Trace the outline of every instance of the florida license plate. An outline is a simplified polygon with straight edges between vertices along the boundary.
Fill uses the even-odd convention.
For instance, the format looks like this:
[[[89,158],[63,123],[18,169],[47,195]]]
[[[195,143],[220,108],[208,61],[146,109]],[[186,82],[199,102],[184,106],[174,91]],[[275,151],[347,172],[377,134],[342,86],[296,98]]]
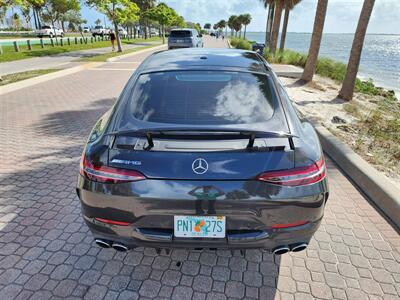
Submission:
[[[200,238],[224,238],[226,230],[225,224],[226,224],[224,216],[174,216],[174,233],[175,237],[184,237],[191,238],[195,237]]]

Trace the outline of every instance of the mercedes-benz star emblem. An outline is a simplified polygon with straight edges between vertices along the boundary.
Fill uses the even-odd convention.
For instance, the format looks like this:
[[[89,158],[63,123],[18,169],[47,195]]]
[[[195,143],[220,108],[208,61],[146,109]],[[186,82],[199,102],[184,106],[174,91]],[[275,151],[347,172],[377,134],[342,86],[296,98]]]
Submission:
[[[194,160],[192,164],[192,168],[193,172],[200,175],[206,173],[208,169],[208,164],[206,160],[202,158],[198,158]]]

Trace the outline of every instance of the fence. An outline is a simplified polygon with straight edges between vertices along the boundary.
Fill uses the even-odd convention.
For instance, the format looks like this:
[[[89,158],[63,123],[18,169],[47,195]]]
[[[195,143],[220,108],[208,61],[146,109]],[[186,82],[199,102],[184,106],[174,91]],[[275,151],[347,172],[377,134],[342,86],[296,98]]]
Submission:
[[[8,46],[12,46],[14,52],[21,52],[21,46],[26,46],[27,51],[32,51],[34,46],[40,46],[40,48],[51,47],[61,46],[62,47],[66,45],[71,46],[71,45],[86,44],[109,40],[111,38],[107,35],[103,36],[97,36],[88,38],[88,37],[65,37],[42,39],[43,38],[38,39],[30,40],[32,39],[14,41]],[[3,47],[6,45],[0,45],[0,55],[4,53]]]

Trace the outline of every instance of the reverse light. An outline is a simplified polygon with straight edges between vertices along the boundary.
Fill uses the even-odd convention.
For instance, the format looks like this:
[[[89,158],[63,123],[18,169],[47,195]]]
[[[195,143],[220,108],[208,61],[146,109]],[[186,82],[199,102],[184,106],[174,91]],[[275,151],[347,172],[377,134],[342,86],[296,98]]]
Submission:
[[[299,186],[306,185],[319,182],[325,178],[326,174],[326,168],[325,163],[323,157],[321,159],[310,165],[304,167],[300,167],[286,170],[267,172],[258,175],[256,179],[262,181],[278,185],[287,186]]]
[[[80,174],[90,180],[98,182],[107,183],[120,183],[144,180],[145,176],[138,171],[122,169],[105,166],[96,166],[92,164],[88,161],[83,154],[80,165]]]

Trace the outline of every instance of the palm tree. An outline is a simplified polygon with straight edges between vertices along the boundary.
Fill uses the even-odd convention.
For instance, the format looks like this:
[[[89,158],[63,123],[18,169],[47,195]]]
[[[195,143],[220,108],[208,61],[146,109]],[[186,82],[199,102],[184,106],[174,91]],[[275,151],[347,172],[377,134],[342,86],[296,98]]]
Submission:
[[[244,38],[246,38],[246,34],[247,24],[248,26],[251,22],[252,18],[250,14],[246,13],[246,14],[241,15],[242,24],[245,26],[244,29]]]
[[[275,6],[274,0],[260,0],[264,5],[265,9],[267,9],[268,7],[267,14],[266,28],[265,41],[265,45],[269,45],[271,32],[273,19],[274,14]]]
[[[359,19],[353,42],[349,60],[345,77],[339,95],[340,98],[350,101],[353,96],[355,83],[357,74],[359,67],[362,50],[366,32],[371,14],[372,12],[375,0],[364,0],[364,2]]]
[[[234,26],[234,22],[237,17],[236,15],[233,15],[229,17],[228,22],[228,24],[227,22],[228,26],[231,30],[231,36],[233,36]]]
[[[281,21],[282,11],[284,6],[285,0],[272,0],[275,4],[275,10],[273,19],[272,30],[270,37],[269,49],[270,53],[275,53],[277,48],[278,38],[280,25]]]
[[[240,17],[241,16],[236,16],[233,20],[233,27],[236,32],[236,38],[237,36],[239,31],[241,31],[242,27],[242,21]]]
[[[156,6],[156,0],[132,0],[132,2],[136,3],[136,4],[140,9],[140,20],[139,22],[141,26],[144,26],[144,36],[146,40],[148,36],[149,22],[148,18],[145,17],[146,12],[150,9]]]
[[[286,0],[285,3],[285,11],[284,20],[281,37],[280,44],[280,51],[284,51],[286,36],[288,23],[290,10],[291,10],[302,0]]]
[[[314,23],[312,36],[308,56],[304,70],[301,79],[307,82],[312,80],[316,67],[322,36],[325,19],[328,4],[328,0],[318,0],[315,19]]]

